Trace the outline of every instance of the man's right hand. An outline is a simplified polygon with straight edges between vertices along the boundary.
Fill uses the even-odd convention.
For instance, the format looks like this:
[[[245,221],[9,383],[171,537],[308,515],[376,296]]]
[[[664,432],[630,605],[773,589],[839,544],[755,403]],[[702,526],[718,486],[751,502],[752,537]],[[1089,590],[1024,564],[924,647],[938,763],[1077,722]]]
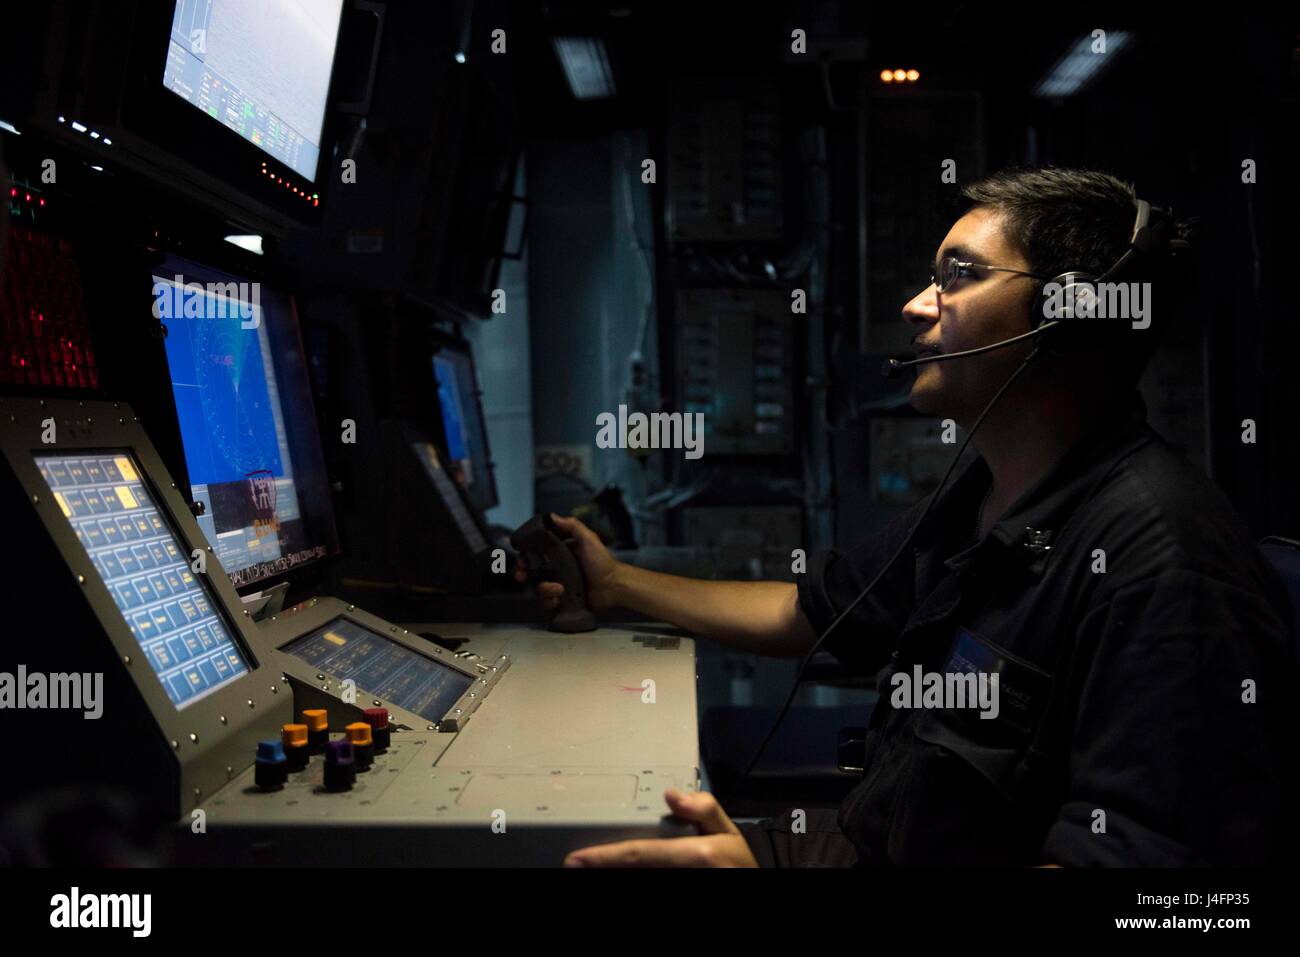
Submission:
[[[622,563],[616,560],[594,532],[576,518],[559,516],[552,512],[550,518],[562,532],[575,540],[574,553],[586,577],[589,603],[593,610],[600,610],[615,604],[617,575]],[[559,582],[543,581],[538,583],[536,591],[547,609],[557,607],[564,588]],[[527,579],[528,567],[524,557],[519,555],[514,576],[521,582]]]

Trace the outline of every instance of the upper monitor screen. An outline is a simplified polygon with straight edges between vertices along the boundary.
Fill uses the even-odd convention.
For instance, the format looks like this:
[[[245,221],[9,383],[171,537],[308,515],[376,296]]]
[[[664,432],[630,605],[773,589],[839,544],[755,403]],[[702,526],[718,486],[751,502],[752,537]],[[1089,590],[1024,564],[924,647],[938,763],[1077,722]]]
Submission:
[[[218,613],[206,588],[192,573],[187,552],[142,479],[136,460],[129,452],[123,450],[38,455],[34,462],[96,569],[172,703],[180,710],[238,678],[249,670],[247,662]]]
[[[176,0],[163,79],[164,86],[312,182],[316,179],[324,115],[344,0]]]
[[[486,430],[477,393],[472,359],[468,352],[447,348],[434,353],[433,363],[443,427],[447,445],[448,471],[464,490],[469,501],[482,511],[498,504],[493,476],[491,472]]]
[[[301,341],[291,301],[264,286],[172,256],[154,277],[155,311],[166,328],[165,346],[192,497],[204,506],[198,521],[235,586],[252,584],[337,551],[337,535]]]
[[[283,651],[340,680],[353,679],[358,689],[386,700],[431,721],[440,721],[473,683],[473,677],[340,617],[328,625],[283,647]]]

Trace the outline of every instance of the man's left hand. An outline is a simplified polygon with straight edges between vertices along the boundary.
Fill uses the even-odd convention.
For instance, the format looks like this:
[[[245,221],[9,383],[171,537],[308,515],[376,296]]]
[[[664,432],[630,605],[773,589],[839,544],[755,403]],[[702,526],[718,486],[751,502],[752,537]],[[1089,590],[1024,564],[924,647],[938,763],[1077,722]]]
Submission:
[[[671,788],[665,792],[665,799],[672,813],[695,824],[701,835],[674,838],[635,840],[588,847],[570,853],[564,861],[565,867],[758,867],[757,862],[740,830],[727,816],[713,795],[705,792],[684,792]]]

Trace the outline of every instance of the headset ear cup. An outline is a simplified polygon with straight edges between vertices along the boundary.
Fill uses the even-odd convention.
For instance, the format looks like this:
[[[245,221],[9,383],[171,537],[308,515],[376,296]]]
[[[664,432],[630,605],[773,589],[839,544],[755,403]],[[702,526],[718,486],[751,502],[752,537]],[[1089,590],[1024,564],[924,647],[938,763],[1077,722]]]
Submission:
[[[1055,326],[1043,334],[1044,343],[1059,353],[1074,353],[1086,350],[1089,336],[1088,317],[1080,315],[1074,310],[1086,301],[1085,297],[1095,296],[1095,275],[1078,271],[1070,271],[1058,275],[1044,284],[1038,295],[1035,327],[1047,322],[1056,322]]]

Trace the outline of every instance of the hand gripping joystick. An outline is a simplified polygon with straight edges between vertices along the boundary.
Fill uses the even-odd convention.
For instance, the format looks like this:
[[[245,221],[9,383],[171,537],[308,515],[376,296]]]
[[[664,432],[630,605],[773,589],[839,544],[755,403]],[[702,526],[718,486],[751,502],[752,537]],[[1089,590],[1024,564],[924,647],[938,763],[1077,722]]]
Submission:
[[[596,628],[595,618],[586,602],[587,586],[583,571],[574,553],[564,539],[564,533],[549,517],[539,515],[532,518],[517,529],[511,536],[511,545],[524,556],[531,577],[547,581],[556,581],[563,585],[564,591],[559,604],[548,625],[549,630],[570,633],[590,631]]]

